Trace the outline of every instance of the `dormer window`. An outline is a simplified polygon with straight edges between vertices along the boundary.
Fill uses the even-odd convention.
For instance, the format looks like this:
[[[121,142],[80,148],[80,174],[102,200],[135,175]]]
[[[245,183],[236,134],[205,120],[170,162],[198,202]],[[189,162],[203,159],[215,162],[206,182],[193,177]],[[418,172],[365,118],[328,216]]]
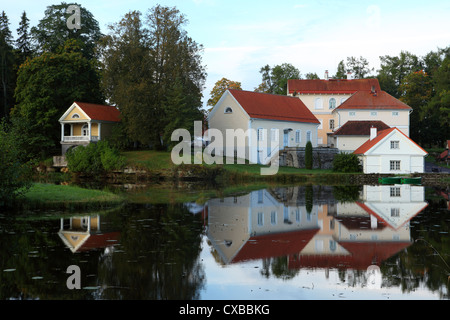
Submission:
[[[224,113],[227,114],[231,114],[233,111],[231,107],[227,107],[226,106],[225,111]]]
[[[79,114],[75,113],[76,114],[73,114],[71,118],[74,119],[79,119],[80,118]]]

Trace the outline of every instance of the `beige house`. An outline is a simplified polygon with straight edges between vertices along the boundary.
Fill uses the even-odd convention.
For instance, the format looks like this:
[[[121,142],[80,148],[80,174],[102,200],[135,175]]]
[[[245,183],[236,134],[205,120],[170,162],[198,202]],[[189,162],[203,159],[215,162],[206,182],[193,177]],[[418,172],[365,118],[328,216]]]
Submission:
[[[62,116],[59,120],[61,127],[61,136],[62,154],[64,154],[70,147],[80,145],[86,145],[92,142],[96,142],[110,135],[112,128],[120,122],[120,112],[116,107],[103,105],[79,102],[74,102]]]
[[[396,127],[402,130],[405,134],[409,136],[409,115],[412,109],[410,107],[381,90],[379,83],[377,79],[331,79],[326,76],[324,80],[314,79],[316,80],[288,80],[287,94],[291,96],[295,96],[299,97],[312,113],[316,116],[320,123],[318,130],[318,146],[331,146],[336,142],[332,138],[332,134],[341,127],[348,121],[358,121],[362,120],[369,121],[381,121],[391,127]]]

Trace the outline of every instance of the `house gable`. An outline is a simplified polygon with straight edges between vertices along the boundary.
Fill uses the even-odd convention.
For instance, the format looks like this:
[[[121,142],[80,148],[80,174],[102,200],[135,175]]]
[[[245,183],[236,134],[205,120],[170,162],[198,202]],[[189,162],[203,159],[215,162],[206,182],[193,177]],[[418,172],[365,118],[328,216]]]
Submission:
[[[401,131],[396,128],[391,128],[386,130],[381,131],[373,140],[369,140],[354,151],[354,154],[369,155],[399,155],[403,154],[414,155],[419,155],[424,156],[428,154],[425,150],[418,145]],[[398,148],[391,149],[391,141],[398,141]]]
[[[78,106],[76,102],[74,102],[66,111],[59,120],[60,121],[73,121],[86,120],[88,121],[92,119]],[[76,118],[72,117],[76,114],[77,114],[79,118]]]

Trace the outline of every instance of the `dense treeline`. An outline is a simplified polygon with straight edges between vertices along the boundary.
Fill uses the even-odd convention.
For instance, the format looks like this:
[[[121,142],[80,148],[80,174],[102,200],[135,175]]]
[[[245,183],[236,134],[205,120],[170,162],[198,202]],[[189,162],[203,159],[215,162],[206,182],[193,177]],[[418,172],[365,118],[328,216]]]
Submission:
[[[96,19],[87,9],[77,4],[80,9],[81,29],[69,28],[66,21],[73,14],[67,11],[68,3],[48,6],[43,17],[36,26],[30,28],[29,20],[24,10],[17,32],[17,39],[13,39],[7,14],[3,11],[0,17],[0,133],[0,153],[5,159],[1,162],[15,170],[4,170],[3,179],[0,183],[0,205],[3,199],[14,197],[23,184],[18,182],[24,179],[24,175],[17,174],[19,165],[60,153],[60,126],[57,120],[74,101],[116,105],[121,111],[123,121],[114,133],[110,143],[123,148],[140,145],[161,149],[169,147],[171,132],[176,128],[185,128],[193,131],[194,120],[203,120],[201,97],[206,74],[201,60],[202,46],[194,41],[183,28],[187,22],[187,18],[175,8],[156,5],[145,13],[134,11],[125,14],[120,21],[109,26],[109,34],[102,34]]]

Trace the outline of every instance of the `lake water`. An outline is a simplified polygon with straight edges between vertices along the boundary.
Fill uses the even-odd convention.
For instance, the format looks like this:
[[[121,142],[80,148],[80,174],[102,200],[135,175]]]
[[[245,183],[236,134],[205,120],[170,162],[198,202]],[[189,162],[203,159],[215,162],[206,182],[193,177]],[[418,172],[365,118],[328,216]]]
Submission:
[[[352,187],[312,186],[282,187],[258,190],[224,198],[210,199],[205,203],[163,204],[130,204],[121,208],[103,212],[68,214],[50,211],[12,217],[4,212],[0,216],[0,299],[46,299],[183,300],[187,299],[204,300],[271,300],[412,299],[449,299],[450,266],[450,214],[447,190],[422,186],[397,185]],[[69,266],[75,266],[79,272],[68,271]],[[79,280],[80,289],[75,288]]]

